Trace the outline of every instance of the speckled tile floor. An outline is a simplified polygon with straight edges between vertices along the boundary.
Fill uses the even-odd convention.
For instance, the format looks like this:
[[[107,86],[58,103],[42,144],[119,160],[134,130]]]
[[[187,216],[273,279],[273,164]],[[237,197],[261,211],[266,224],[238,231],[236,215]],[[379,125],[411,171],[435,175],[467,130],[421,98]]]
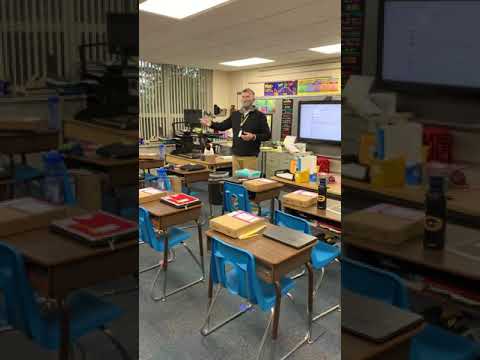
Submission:
[[[149,294],[151,282],[155,276],[156,270],[140,275],[139,311],[140,327],[140,345],[139,352],[141,360],[236,360],[255,359],[257,350],[266,325],[267,314],[257,309],[238,318],[207,337],[203,337],[200,333],[207,309],[207,283],[202,283],[170,297],[164,303],[152,301]],[[294,299],[293,303],[286,298],[282,300],[279,337],[275,344],[267,342],[263,359],[277,359],[287,351],[304,336],[306,329],[306,297],[307,277],[296,280],[296,288],[292,292]],[[305,345],[289,359],[302,360],[340,359],[340,312],[335,312],[316,322],[313,328],[314,337],[322,335],[313,345]],[[185,250],[179,248],[176,253],[177,259],[171,265],[169,271],[169,289],[175,288],[196,279],[200,274],[198,268]],[[335,263],[327,269],[325,279],[315,304],[319,310],[340,302],[340,266]],[[220,320],[239,310],[242,303],[240,299],[224,291],[217,301],[213,321]],[[140,248],[140,266],[145,267],[158,262],[159,255],[146,246]],[[188,243],[198,255],[198,240],[195,229],[190,229],[192,236]],[[197,185],[192,189],[206,202],[206,189]],[[204,209],[204,216],[207,216],[207,209]],[[206,255],[206,265],[210,258]]]

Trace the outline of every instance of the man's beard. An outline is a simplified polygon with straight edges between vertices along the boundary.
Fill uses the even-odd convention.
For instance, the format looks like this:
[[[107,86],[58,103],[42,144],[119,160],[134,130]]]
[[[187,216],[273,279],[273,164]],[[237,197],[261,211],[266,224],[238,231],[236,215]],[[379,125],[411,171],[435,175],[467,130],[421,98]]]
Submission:
[[[253,102],[249,102],[245,103],[246,102],[242,103],[242,109],[244,110],[248,110],[252,108],[253,106]]]

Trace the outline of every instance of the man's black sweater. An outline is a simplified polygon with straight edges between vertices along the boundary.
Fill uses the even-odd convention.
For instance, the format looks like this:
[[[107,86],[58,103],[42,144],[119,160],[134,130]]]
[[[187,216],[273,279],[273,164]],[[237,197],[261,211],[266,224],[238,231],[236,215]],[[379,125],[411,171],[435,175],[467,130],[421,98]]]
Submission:
[[[271,132],[267,122],[266,117],[263,113],[255,109],[249,112],[242,126],[241,125],[243,118],[243,114],[238,111],[232,113],[231,116],[222,122],[216,123],[212,123],[211,127],[215,130],[224,131],[232,128],[233,132],[233,141],[232,154],[238,156],[258,156],[261,142],[270,140],[271,136]],[[248,132],[256,135],[256,139],[251,141],[244,141],[239,135],[240,129],[243,133]]]

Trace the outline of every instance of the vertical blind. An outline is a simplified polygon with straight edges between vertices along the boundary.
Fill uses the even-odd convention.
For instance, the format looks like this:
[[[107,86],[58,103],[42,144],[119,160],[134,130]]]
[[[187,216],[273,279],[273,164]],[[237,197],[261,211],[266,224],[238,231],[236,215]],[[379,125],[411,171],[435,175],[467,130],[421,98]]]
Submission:
[[[79,71],[79,55],[78,46],[82,44],[107,42],[106,25],[106,13],[111,12],[138,12],[138,0],[0,0],[0,78],[8,80],[17,88],[25,86],[29,81],[53,76],[69,79],[75,78]],[[109,54],[106,47],[100,48],[87,48],[86,60],[90,62],[103,62],[109,60]]]
[[[139,66],[139,90],[140,118],[139,131],[142,138],[148,139],[161,136],[173,136],[173,123],[178,123],[177,130],[183,129],[183,110],[188,109],[198,109],[210,112],[213,107],[213,89],[212,85],[213,71],[189,67],[184,67],[175,65],[155,64],[141,60]]]

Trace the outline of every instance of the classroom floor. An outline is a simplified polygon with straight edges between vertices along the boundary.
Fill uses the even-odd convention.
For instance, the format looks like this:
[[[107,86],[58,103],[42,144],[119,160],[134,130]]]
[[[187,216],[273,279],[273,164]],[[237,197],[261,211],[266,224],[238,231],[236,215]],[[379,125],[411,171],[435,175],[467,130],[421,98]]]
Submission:
[[[203,337],[200,333],[207,309],[207,281],[168,298],[165,303],[151,301],[149,287],[157,270],[154,270],[140,275],[139,292],[131,292],[108,297],[108,299],[122,308],[125,313],[123,317],[111,325],[112,332],[124,345],[133,359],[137,359],[137,349],[141,360],[236,360],[255,359],[257,350],[266,325],[267,315],[256,309],[231,322],[207,337]],[[274,347],[269,340],[265,346],[264,359],[277,359],[304,337],[306,330],[306,297],[307,277],[296,279],[296,287],[292,292],[294,303],[286,298],[282,299],[279,336]],[[312,345],[305,345],[289,358],[293,360],[340,360],[340,312],[335,312],[316,322],[313,327],[313,337],[322,336]],[[0,333],[0,349],[2,349],[2,359],[26,359],[47,360],[56,359],[56,354],[41,349],[17,332]],[[176,261],[171,264],[169,270],[169,289],[173,288],[198,278],[200,274],[198,268],[184,249],[177,249],[176,254]],[[327,269],[324,283],[314,304],[320,310],[340,302],[340,266],[336,263]],[[88,360],[121,359],[120,355],[107,339],[101,333],[93,333],[82,338],[80,342],[87,351]],[[239,310],[242,302],[225,291],[218,299],[212,322],[221,319]],[[158,262],[160,256],[145,245],[141,245],[139,264],[143,268]],[[133,277],[115,283],[103,284],[93,290],[99,293],[112,288],[128,288],[137,284]],[[202,184],[194,184],[193,189],[206,204],[207,198],[207,187]],[[192,236],[188,243],[198,255],[198,244],[196,228],[191,228]],[[207,217],[208,206],[203,211]],[[209,261],[206,255],[207,266]]]
[[[149,289],[157,269],[140,275],[140,360],[236,360],[255,359],[257,350],[266,325],[267,314],[258,309],[243,315],[206,337],[200,334],[207,308],[207,281],[167,298],[165,303],[151,301]],[[297,287],[292,291],[294,302],[286,298],[282,299],[279,335],[274,348],[268,341],[265,348],[264,359],[277,359],[302,339],[306,332],[306,300],[307,276],[296,280]],[[305,345],[289,359],[302,360],[340,359],[340,312],[335,312],[313,324],[313,338],[323,335],[312,345]],[[177,260],[169,265],[169,290],[199,278],[200,272],[193,260],[184,249],[179,248],[176,252]],[[318,309],[324,309],[339,302],[340,294],[340,266],[336,263],[327,269],[324,282],[315,303]],[[242,303],[239,298],[224,291],[217,301],[212,322],[223,319],[240,310]],[[159,255],[143,244],[140,250],[140,266],[145,267],[158,263]],[[207,203],[207,188],[201,184],[194,184],[193,189],[203,201]],[[198,240],[195,228],[191,228],[192,236],[188,243],[198,255]],[[203,214],[207,216],[208,207],[204,207]],[[210,264],[207,256],[205,264]]]

